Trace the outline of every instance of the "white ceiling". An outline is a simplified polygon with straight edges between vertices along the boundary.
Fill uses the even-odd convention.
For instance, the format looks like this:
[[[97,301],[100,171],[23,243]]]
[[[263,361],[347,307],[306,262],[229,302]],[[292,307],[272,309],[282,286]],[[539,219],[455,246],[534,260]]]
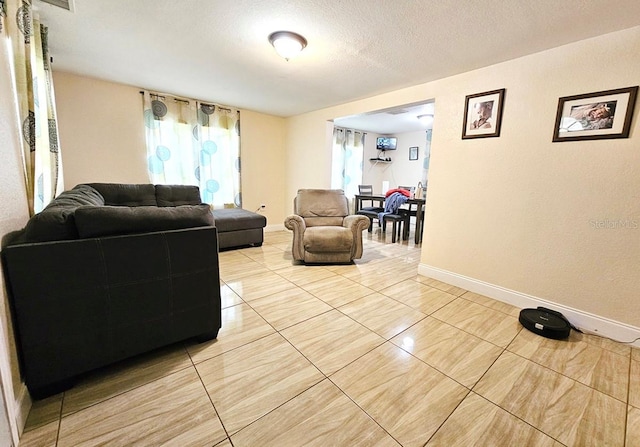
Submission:
[[[35,0],[37,13],[49,28],[49,39],[54,69],[280,116],[290,116],[352,101],[449,76],[587,38],[640,25],[640,0],[486,0],[481,2],[466,0],[76,0],[73,13]],[[287,62],[278,56],[266,38],[275,30],[290,30],[305,35],[309,45],[298,57]],[[390,114],[379,120],[390,123]]]
[[[388,109],[369,112],[369,113],[336,118],[333,120],[335,125],[341,127],[389,135],[422,130],[432,128],[434,111],[434,102],[424,102],[426,103],[404,105]],[[431,120],[417,118],[422,115],[431,115]]]

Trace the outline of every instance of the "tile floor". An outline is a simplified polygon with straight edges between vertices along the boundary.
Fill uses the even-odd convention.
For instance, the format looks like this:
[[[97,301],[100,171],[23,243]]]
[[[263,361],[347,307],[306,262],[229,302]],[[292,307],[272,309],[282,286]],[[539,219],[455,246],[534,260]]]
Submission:
[[[411,241],[393,244],[376,230],[366,236],[365,256],[352,265],[314,266],[292,265],[289,231],[266,233],[264,246],[220,253],[223,302],[223,326],[216,341],[175,345],[91,374],[68,392],[34,403],[19,447],[34,446],[265,446],[634,446],[640,446],[640,350],[607,340],[573,332],[568,341],[554,341],[537,336],[520,327],[517,308],[416,274],[421,252]]]

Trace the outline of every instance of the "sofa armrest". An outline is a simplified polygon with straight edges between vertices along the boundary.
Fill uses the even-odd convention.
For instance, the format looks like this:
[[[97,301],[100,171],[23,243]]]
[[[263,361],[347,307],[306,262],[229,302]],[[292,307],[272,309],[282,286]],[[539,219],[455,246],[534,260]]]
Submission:
[[[358,215],[349,215],[344,218],[343,226],[352,230],[354,242],[352,252],[352,259],[360,259],[363,253],[362,234],[363,231],[368,229],[371,221],[366,216]]]
[[[292,256],[296,260],[305,260],[304,252],[305,254],[303,239],[306,228],[306,224],[304,220],[301,216],[293,214],[287,217],[284,223],[286,228],[293,231]]]

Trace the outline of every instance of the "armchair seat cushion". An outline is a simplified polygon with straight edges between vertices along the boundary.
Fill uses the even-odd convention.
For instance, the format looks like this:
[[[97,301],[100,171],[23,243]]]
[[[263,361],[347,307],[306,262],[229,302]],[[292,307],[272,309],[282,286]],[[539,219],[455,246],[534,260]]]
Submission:
[[[353,230],[344,227],[334,226],[315,226],[307,228],[304,234],[303,241],[305,250],[311,253],[342,252],[351,252],[353,244]]]

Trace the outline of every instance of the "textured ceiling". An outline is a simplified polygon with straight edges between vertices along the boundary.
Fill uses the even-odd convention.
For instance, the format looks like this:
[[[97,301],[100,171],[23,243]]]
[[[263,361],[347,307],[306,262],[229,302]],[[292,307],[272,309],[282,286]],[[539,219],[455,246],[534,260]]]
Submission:
[[[372,96],[482,67],[583,39],[640,25],[640,0],[486,0],[482,2],[459,0],[75,0],[75,11],[71,12],[36,1],[37,13],[48,26],[51,52],[54,57],[54,69],[280,116],[289,116]],[[308,46],[298,57],[288,62],[278,56],[267,41],[267,36],[275,30],[292,30],[307,37]]]

